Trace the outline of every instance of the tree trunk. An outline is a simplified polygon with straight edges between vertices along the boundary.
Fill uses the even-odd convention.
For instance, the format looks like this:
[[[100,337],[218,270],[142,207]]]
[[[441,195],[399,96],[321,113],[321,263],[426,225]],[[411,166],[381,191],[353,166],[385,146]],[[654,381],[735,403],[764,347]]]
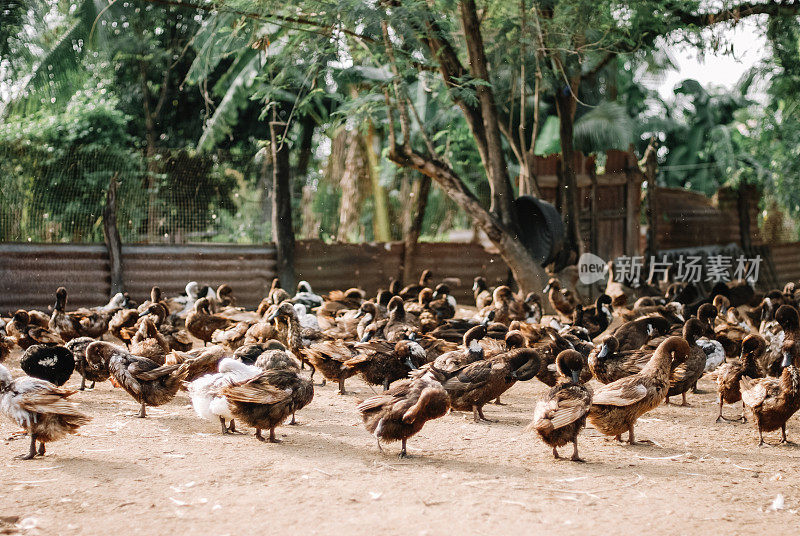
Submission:
[[[431,178],[425,175],[421,175],[413,188],[413,196],[415,208],[411,219],[407,228],[404,233],[404,249],[402,281],[407,282],[413,281],[414,271],[413,260],[417,247],[418,240],[420,235],[427,205],[431,186]]]
[[[390,149],[389,158],[398,165],[414,169],[435,180],[447,195],[471,217],[475,225],[486,233],[510,269],[523,292],[535,291],[540,292],[547,279],[547,275],[543,268],[536,263],[530,253],[516,237],[516,233],[507,229],[495,216],[484,208],[460,178],[442,162],[423,156],[407,147],[394,146]]]
[[[106,203],[103,214],[103,223],[104,239],[109,259],[109,263],[111,275],[111,288],[110,292],[111,296],[124,291],[123,270],[122,264],[121,241],[117,226],[116,211],[116,197],[119,173],[114,173],[110,181],[107,192]]]
[[[391,231],[388,210],[388,197],[385,189],[380,183],[378,152],[380,148],[376,147],[375,132],[373,123],[370,120],[367,131],[363,136],[363,142],[366,155],[368,169],[367,169],[371,184],[373,194],[374,206],[374,218],[373,227],[375,240],[381,242],[387,242],[391,241]]]
[[[344,165],[344,169],[339,182],[341,196],[339,210],[339,224],[337,232],[337,241],[344,242],[357,242],[364,238],[360,232],[360,217],[367,172],[368,163],[364,154],[361,136],[357,130],[351,130],[347,136],[347,150]]]
[[[573,143],[573,136],[574,116],[577,103],[572,93],[577,89],[577,85],[572,89],[563,87],[556,92],[556,104],[559,121],[559,130],[562,153],[560,163],[563,185],[563,199],[562,216],[565,220],[566,234],[565,249],[567,253],[573,253],[575,262],[583,249],[579,225],[580,217],[576,171],[574,167],[574,161],[575,153]]]
[[[516,219],[513,206],[514,194],[510,181],[505,156],[503,150],[497,110],[491,84],[475,1],[471,0],[462,0],[460,5],[464,32],[470,64],[470,69],[474,77],[483,81],[476,88],[486,136],[487,152],[488,161],[484,162],[490,185],[491,204],[490,211],[509,229],[516,230]]]
[[[658,251],[658,200],[656,179],[657,169],[657,164],[656,145],[655,140],[651,140],[650,144],[647,148],[644,156],[645,168],[645,178],[648,184],[647,195],[647,218],[648,224],[647,241],[645,255],[645,261],[649,262],[650,257],[656,255]]]
[[[288,144],[281,137],[286,123],[270,122],[270,135],[273,166],[272,226],[272,233],[276,248],[276,272],[282,288],[292,290],[295,286],[294,261],[294,237],[292,221],[291,187]]]
[[[741,184],[737,192],[737,204],[739,220],[740,240],[742,248],[746,253],[751,249],[752,245],[750,223],[750,215],[748,194],[750,190],[743,184]]]

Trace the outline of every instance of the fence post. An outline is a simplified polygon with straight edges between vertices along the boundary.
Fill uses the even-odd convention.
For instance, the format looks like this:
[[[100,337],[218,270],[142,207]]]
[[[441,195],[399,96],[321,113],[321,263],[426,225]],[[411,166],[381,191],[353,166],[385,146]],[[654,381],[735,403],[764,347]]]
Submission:
[[[290,292],[295,288],[294,259],[294,234],[292,220],[290,173],[288,146],[281,136],[287,123],[271,121],[269,125],[273,166],[272,228],[272,233],[276,248],[276,272],[282,287]]]
[[[657,142],[652,138],[643,158],[645,169],[644,173],[648,184],[647,203],[647,215],[648,227],[647,242],[645,256],[645,261],[649,262],[649,257],[657,255],[658,247],[658,214],[657,191],[656,179],[657,169]]]
[[[117,180],[120,173],[114,173],[110,181],[107,192],[106,203],[103,213],[103,222],[104,240],[108,254],[109,260],[111,279],[111,288],[110,292],[112,296],[120,292],[124,292],[123,271],[121,249],[121,241],[117,226],[116,213],[116,204]]]

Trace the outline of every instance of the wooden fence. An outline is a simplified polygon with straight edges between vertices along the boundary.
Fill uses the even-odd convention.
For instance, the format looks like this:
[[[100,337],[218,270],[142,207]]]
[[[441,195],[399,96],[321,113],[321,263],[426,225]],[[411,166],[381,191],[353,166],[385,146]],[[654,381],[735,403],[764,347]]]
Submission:
[[[230,283],[239,304],[253,308],[264,296],[275,274],[275,249],[271,246],[205,245],[133,245],[122,247],[124,283],[133,300],[140,301],[146,298],[152,285],[159,285],[167,296],[179,294],[189,280],[216,286]],[[68,308],[94,306],[106,302],[110,291],[110,271],[104,245],[42,244],[0,244],[0,314],[6,314],[18,308],[47,309],[54,301],[55,288],[65,286],[69,292]],[[399,278],[402,272],[403,245],[399,243],[377,244],[327,244],[317,241],[299,241],[296,246],[295,261],[297,280],[305,279],[320,293],[351,287],[359,287],[372,294],[387,286],[390,278]],[[418,247],[412,263],[417,273],[428,267],[433,270],[435,281],[450,278],[461,282],[451,287],[459,302],[468,303],[472,297],[472,279],[477,275],[484,275],[491,285],[506,283],[508,268],[498,255],[488,253],[478,244],[422,243]]]

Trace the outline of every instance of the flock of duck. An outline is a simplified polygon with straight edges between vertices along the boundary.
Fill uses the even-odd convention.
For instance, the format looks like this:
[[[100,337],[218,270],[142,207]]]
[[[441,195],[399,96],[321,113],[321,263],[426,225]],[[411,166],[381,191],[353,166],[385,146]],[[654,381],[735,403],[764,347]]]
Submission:
[[[559,456],[558,447],[573,444],[572,460],[579,461],[578,438],[587,420],[602,434],[635,444],[634,425],[640,416],[679,395],[683,405],[703,374],[715,376],[719,399],[718,421],[746,420],[751,414],[762,446],[764,433],[781,429],[781,442],[786,442],[786,422],[800,407],[800,318],[795,283],[760,296],[745,282],[718,283],[706,297],[692,284],[672,284],[663,295],[654,288],[631,304],[630,292],[614,282],[587,308],[554,277],[544,290],[546,301],[538,294],[517,295],[507,286],[489,288],[483,277],[474,278],[475,315],[456,319],[457,305],[446,282],[433,286],[431,271],[425,270],[417,284],[401,288],[396,280],[370,300],[357,287],[320,296],[302,281],[293,296],[276,282],[254,312],[237,306],[230,285],[214,290],[190,281],[183,295],[167,298],[154,286],[149,300],[137,306],[124,294],[117,294],[104,306],[66,311],[67,289],[59,287],[51,314],[22,310],[0,321],[0,362],[18,345],[23,351],[19,365],[27,375],[14,379],[8,369],[0,364],[0,411],[22,428],[16,435],[27,435],[31,445],[23,460],[45,454],[45,444],[75,432],[90,419],[70,397],[79,391],[62,388],[76,370],[81,376],[80,391],[108,379],[140,404],[139,417],[146,418],[146,407],[167,404],[184,388],[198,417],[218,424],[223,434],[236,433],[237,421],[255,429],[255,438],[276,443],[275,428],[313,401],[315,373],[338,386],[338,393],[345,394],[345,381],[356,374],[384,391],[355,405],[368,431],[380,442],[401,441],[400,457],[406,456],[406,441],[430,421],[453,410],[471,412],[476,422],[487,421],[483,406],[499,398],[518,381],[538,380],[551,387],[536,403],[530,428]],[[742,403],[738,419],[723,416],[724,405]],[[310,378],[301,370],[310,367]]]

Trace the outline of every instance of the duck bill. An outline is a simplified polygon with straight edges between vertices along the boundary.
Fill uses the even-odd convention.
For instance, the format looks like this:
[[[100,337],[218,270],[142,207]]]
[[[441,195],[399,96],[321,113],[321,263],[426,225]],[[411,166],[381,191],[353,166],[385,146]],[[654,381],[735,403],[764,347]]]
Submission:
[[[609,354],[609,349],[608,345],[604,343],[601,347],[600,351],[598,353],[598,358],[603,359],[601,358],[605,358]]]
[[[278,316],[278,312],[276,311],[269,315],[265,320],[267,322],[272,322]]]
[[[580,375],[578,371],[571,371],[571,375],[573,383],[577,383],[576,384],[580,383]]]
[[[366,332],[362,337],[360,340],[360,342],[366,342],[370,341],[373,336],[373,333],[371,332]]]
[[[543,288],[543,293],[548,293],[550,290],[552,285],[548,284]]]
[[[360,318],[364,316],[365,315],[365,311],[363,309],[359,309],[356,314],[355,317],[356,318]]]
[[[792,365],[792,359],[791,355],[787,352],[783,352],[783,356],[782,365],[781,363],[782,368],[786,368]]]
[[[410,357],[407,357],[405,361],[405,365],[411,370],[415,370],[418,368],[413,362]]]

